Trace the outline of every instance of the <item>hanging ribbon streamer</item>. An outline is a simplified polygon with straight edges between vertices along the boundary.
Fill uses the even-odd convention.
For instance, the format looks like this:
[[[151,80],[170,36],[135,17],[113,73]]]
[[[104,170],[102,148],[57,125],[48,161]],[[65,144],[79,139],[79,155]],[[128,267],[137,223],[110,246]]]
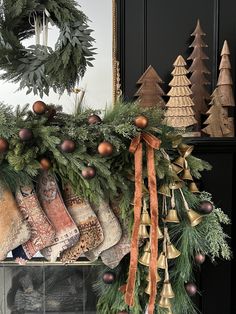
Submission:
[[[148,186],[149,189],[150,199],[151,227],[150,239],[151,245],[151,258],[149,268],[151,291],[148,308],[148,314],[153,314],[155,306],[155,302],[157,291],[156,285],[157,275],[158,238],[157,230],[158,224],[158,207],[157,188],[155,167],[154,150],[160,148],[161,141],[150,133],[142,132],[137,137],[132,140],[129,151],[134,154],[135,168],[135,184],[134,207],[134,221],[131,242],[130,267],[125,296],[125,302],[130,306],[134,306],[134,293],[138,261],[138,255],[139,251],[138,244],[139,239],[138,234],[140,223],[140,219],[142,203],[142,150],[143,146],[142,141],[146,143],[147,153]]]

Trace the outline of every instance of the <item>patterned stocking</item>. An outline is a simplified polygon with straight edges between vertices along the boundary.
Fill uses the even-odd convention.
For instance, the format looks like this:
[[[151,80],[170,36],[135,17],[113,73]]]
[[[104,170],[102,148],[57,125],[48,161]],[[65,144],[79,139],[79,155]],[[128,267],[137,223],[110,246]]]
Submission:
[[[120,222],[122,227],[122,236],[119,242],[115,245],[109,249],[101,253],[101,258],[104,264],[110,268],[114,268],[118,266],[118,265],[124,256],[128,254],[130,251],[130,239],[128,231],[128,227],[120,218]],[[114,204],[113,203],[112,208],[118,219],[120,216],[120,211],[117,205],[118,204]]]
[[[74,246],[64,251],[61,255],[61,262],[70,262],[75,261],[79,258],[82,253],[95,248],[101,243],[103,242],[103,232],[100,224],[97,217],[88,202],[82,200],[73,193],[72,187],[68,184],[65,188],[63,195],[64,197],[65,203],[70,214],[77,225],[79,229],[80,233],[80,239],[78,243]]]
[[[28,224],[24,219],[17,207],[15,200],[10,190],[0,181],[0,260],[4,260],[6,257],[8,252],[12,250],[22,244],[28,241],[30,237],[30,228]]]
[[[110,248],[119,242],[120,238],[121,240],[122,232],[121,227],[118,220],[110,208],[108,203],[104,201],[101,200],[99,206],[94,209],[100,223],[102,227],[104,236],[104,240],[99,246],[92,250],[86,253],[85,254],[85,255],[89,260],[94,261],[97,259],[102,252]]]
[[[12,251],[14,259],[31,259],[37,252],[50,245],[54,242],[55,234],[55,230],[49,221],[47,217],[41,207],[32,185],[19,188],[16,194],[16,200],[19,208],[22,213],[24,218],[27,219],[29,224],[31,228],[31,239],[21,246]]]
[[[41,251],[42,255],[48,260],[52,262],[55,262],[60,253],[76,244],[79,240],[79,231],[77,227],[68,212],[63,201],[58,187],[54,176],[44,171],[39,177],[37,188],[37,194],[41,205],[43,209],[56,231],[56,236],[53,245],[46,248]]]

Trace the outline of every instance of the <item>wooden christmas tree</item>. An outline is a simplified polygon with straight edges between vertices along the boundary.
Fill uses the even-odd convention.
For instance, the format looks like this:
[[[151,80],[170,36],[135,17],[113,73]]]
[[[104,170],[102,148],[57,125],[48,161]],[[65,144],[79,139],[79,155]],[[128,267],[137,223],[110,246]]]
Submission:
[[[151,107],[155,106],[163,108],[165,105],[165,103],[162,97],[162,96],[166,95],[162,89],[159,84],[163,83],[162,79],[160,77],[152,66],[150,65],[148,68],[138,81],[137,84],[141,84],[140,88],[138,90],[135,95],[136,96],[138,97],[138,101],[142,107]]]
[[[191,98],[192,93],[190,87],[191,82],[187,77],[188,71],[186,68],[186,63],[182,56],[178,56],[174,64],[174,69],[172,73],[173,78],[169,85],[171,88],[167,95],[171,97],[166,105],[167,109],[165,113],[165,122],[170,126],[181,128],[185,128],[193,125],[197,122],[194,116],[194,112],[193,108],[194,104]]]
[[[233,91],[233,83],[231,73],[231,65],[229,55],[230,57],[230,53],[227,41],[225,39],[224,44],[221,53],[221,60],[219,68],[220,71],[217,86],[217,88],[221,97],[221,103],[225,110],[225,114],[227,118],[227,126],[231,131],[229,135],[228,133],[228,137],[234,137],[234,118],[229,116],[233,113],[229,113],[229,108],[235,106],[235,101]]]
[[[198,19],[197,25],[194,31],[191,35],[195,37],[190,47],[194,49],[188,59],[193,61],[189,69],[191,75],[190,80],[192,85],[191,88],[193,94],[192,98],[195,105],[194,108],[195,113],[195,117],[198,123],[198,129],[201,130],[201,122],[202,118],[201,115],[206,113],[207,109],[208,100],[210,99],[210,95],[206,87],[206,85],[210,84],[206,76],[210,73],[205,64],[205,60],[209,59],[205,53],[203,49],[209,46],[204,42],[202,37],[206,35],[201,28],[200,22]]]
[[[216,88],[213,93],[211,97],[211,104],[210,102],[211,107],[210,108],[207,112],[208,117],[204,124],[207,125],[204,129],[202,129],[203,132],[211,137],[222,137],[226,136],[231,133],[231,130],[228,128],[227,123],[227,116],[226,116],[224,108],[222,106],[222,98],[219,92],[219,88]]]

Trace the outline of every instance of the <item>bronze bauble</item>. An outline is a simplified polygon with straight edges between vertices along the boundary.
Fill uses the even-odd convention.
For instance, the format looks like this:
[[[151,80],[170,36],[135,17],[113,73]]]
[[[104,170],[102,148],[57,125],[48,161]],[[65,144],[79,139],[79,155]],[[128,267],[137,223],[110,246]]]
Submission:
[[[76,147],[76,145],[74,141],[72,140],[66,139],[68,140],[64,140],[61,144],[60,147],[63,152],[67,153],[71,153],[75,151]]]
[[[197,254],[196,254],[194,258],[196,263],[200,265],[204,263],[205,262],[206,256],[203,254],[199,253]]]
[[[87,167],[82,170],[82,174],[83,178],[87,179],[91,179],[95,177],[96,175],[96,169],[94,167],[90,166]]]
[[[101,123],[102,120],[101,119],[98,115],[92,114],[94,115],[89,116],[88,119],[88,124],[91,125],[99,123]]]
[[[42,101],[36,101],[33,105],[33,109],[34,113],[39,114],[37,115],[41,115],[45,113],[47,109],[47,105]]]
[[[33,137],[33,133],[31,129],[27,128],[24,128],[20,130],[19,133],[19,138],[23,141],[30,141]]]
[[[199,210],[198,211],[202,214],[210,214],[213,210],[213,204],[211,202],[207,201],[202,201],[200,204]]]
[[[139,116],[135,118],[134,122],[135,126],[141,129],[143,129],[147,127],[148,123],[148,119],[144,116]]]
[[[104,283],[107,284],[113,284],[115,281],[115,277],[116,279],[115,273],[111,271],[108,271],[104,273],[102,278]]]
[[[105,141],[101,143],[100,143],[98,147],[98,151],[99,153],[102,157],[106,157],[111,156],[113,152],[113,148],[112,144],[106,141]]]
[[[52,166],[52,165],[51,161],[47,158],[42,158],[40,161],[40,165],[43,170],[49,170]]]
[[[190,282],[189,282],[185,284],[185,289],[187,293],[190,297],[194,296],[197,292],[197,287],[194,283]]]
[[[8,141],[3,138],[0,138],[0,153],[3,154],[1,153],[5,153],[7,152],[9,148],[9,144]]]

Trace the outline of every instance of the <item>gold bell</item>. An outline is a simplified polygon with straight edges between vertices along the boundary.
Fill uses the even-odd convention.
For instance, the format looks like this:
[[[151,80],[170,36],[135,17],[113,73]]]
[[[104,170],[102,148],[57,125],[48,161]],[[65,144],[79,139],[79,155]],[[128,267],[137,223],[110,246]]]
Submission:
[[[145,209],[144,209],[141,216],[141,224],[144,225],[150,225],[151,223],[150,215],[149,214],[147,210]]]
[[[158,240],[165,238],[164,237],[164,236],[158,224],[157,230],[157,234]]]
[[[158,303],[161,308],[169,308],[167,309],[171,308],[171,303],[169,299],[170,298],[166,298],[161,296],[161,297]]]
[[[152,282],[148,281],[148,284],[145,290],[145,293],[149,295],[151,294],[151,283]]]
[[[178,183],[177,181],[175,182],[170,184],[169,186],[171,190],[181,189],[182,188],[184,183],[182,182],[184,181],[179,181]]]
[[[173,163],[172,165],[171,163],[172,170],[177,174],[178,174],[184,169],[178,165],[177,165]]]
[[[157,267],[161,269],[166,269],[167,264],[167,260],[165,255],[163,251],[159,256],[157,262]]]
[[[165,219],[165,222],[178,223],[180,222],[177,214],[177,210],[175,209],[170,209],[168,212],[168,214]]]
[[[174,161],[173,162],[173,163],[183,169],[185,165],[185,158],[184,158],[181,156],[180,156]]]
[[[162,185],[161,185],[158,191],[158,193],[164,195],[168,197],[171,197],[170,189],[168,185],[166,184]]]
[[[139,237],[145,239],[145,238],[149,238],[149,236],[146,225],[140,224],[139,229]]]
[[[192,176],[189,168],[185,169],[184,169],[182,177],[183,180],[193,181],[193,177]]]
[[[139,263],[143,265],[148,267],[150,263],[151,256],[151,252],[145,251],[139,260]]]
[[[188,217],[190,221],[192,227],[194,227],[198,225],[202,220],[202,216],[193,210],[191,209],[190,208],[187,212]]]
[[[156,282],[158,283],[162,280],[157,270],[157,278]],[[146,279],[149,283],[150,280],[150,275],[149,273]]]
[[[189,191],[193,193],[200,193],[200,191],[198,189],[196,184],[194,183],[196,182],[191,182],[189,186]]]
[[[163,287],[161,292],[161,296],[165,298],[174,298],[175,296],[174,292],[170,283],[168,282],[164,282]]]
[[[170,259],[174,259],[178,257],[180,254],[181,256],[181,252],[175,248],[175,247],[172,243],[168,243],[167,246],[167,258]]]
[[[191,154],[194,148],[194,146],[181,143],[178,147],[178,150],[181,155],[182,156],[186,158]]]

